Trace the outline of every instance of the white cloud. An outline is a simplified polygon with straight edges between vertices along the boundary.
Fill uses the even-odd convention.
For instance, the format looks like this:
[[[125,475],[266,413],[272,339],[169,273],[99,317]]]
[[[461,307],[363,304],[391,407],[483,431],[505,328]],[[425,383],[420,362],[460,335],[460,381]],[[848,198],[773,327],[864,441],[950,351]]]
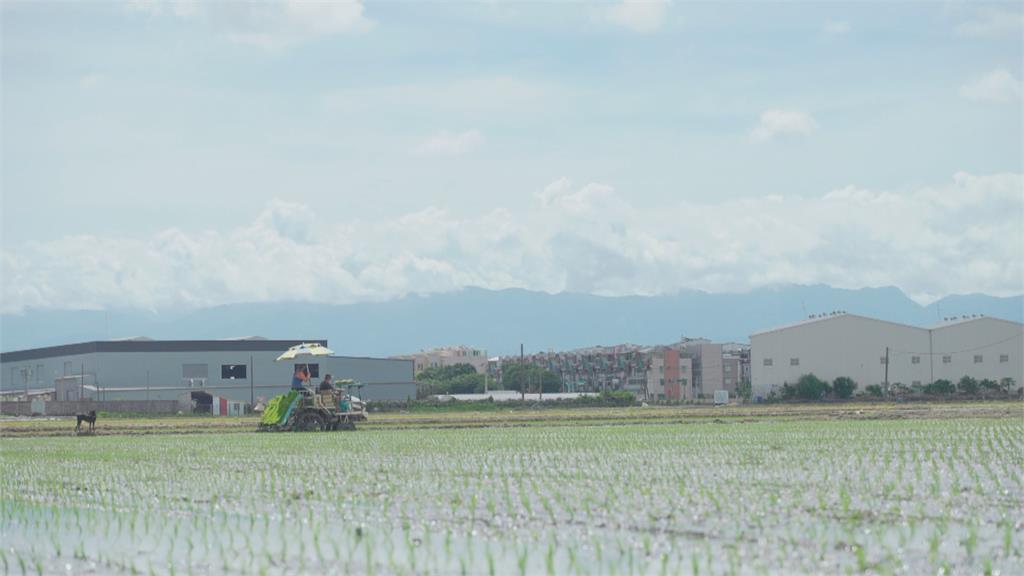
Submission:
[[[974,79],[960,88],[960,96],[970,100],[984,102],[1004,102],[1015,101],[1021,98],[1022,92],[1022,82],[1014,77],[1012,73],[1004,69],[996,69],[985,75]]]
[[[624,27],[635,32],[644,33],[656,31],[662,27],[666,18],[670,0],[624,0],[605,9],[603,13],[606,20],[613,24]]]
[[[129,11],[145,14],[152,17],[170,13],[180,19],[207,23],[232,43],[254,45],[270,50],[281,49],[308,39],[339,34],[364,32],[373,27],[375,23],[365,16],[362,0],[266,0],[258,2],[215,2],[203,3],[196,0],[128,0]]]
[[[657,294],[692,288],[714,291],[740,291],[774,283],[824,283],[840,287],[894,284],[921,301],[952,293],[985,292],[1004,296],[1024,292],[1024,174],[973,175],[960,173],[945,185],[898,192],[843,187],[818,197],[768,196],[718,202],[633,206],[611,186],[595,182],[578,186],[563,177],[543,188],[528,206],[460,217],[445,209],[429,208],[389,220],[355,221],[287,201],[273,201],[250,223],[223,230],[198,232],[170,229],[139,239],[83,235],[3,247],[0,252],[2,312],[14,312],[26,308],[93,308],[131,306],[155,309],[255,301],[296,300],[339,303],[382,300],[406,294],[447,291],[470,285],[491,288],[521,287],[552,292],[567,290],[601,294]]]
[[[823,33],[830,36],[839,36],[848,34],[852,28],[849,22],[845,21],[829,20],[825,22],[822,28]]]
[[[963,22],[956,27],[955,32],[957,36],[976,38],[995,37],[1012,34],[1020,37],[1024,32],[1024,13],[1017,11],[990,9],[981,12],[973,19]]]
[[[458,133],[446,131],[439,131],[417,145],[415,151],[418,155],[429,156],[458,156],[471,152],[483,144],[484,138],[478,130],[473,129]]]
[[[794,134],[805,135],[815,131],[818,126],[814,118],[807,114],[800,111],[773,109],[761,113],[759,124],[751,131],[751,138],[756,141],[769,141],[780,135]]]

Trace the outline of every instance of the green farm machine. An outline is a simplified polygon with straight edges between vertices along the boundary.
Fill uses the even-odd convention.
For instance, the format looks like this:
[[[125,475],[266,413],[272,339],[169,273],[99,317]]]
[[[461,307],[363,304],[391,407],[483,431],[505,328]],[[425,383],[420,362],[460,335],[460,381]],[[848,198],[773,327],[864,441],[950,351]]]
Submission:
[[[264,411],[258,429],[260,431],[318,431],[355,430],[355,422],[367,420],[367,414],[364,402],[356,394],[363,385],[348,381],[342,381],[335,389],[315,392],[308,390],[292,390],[271,400]]]

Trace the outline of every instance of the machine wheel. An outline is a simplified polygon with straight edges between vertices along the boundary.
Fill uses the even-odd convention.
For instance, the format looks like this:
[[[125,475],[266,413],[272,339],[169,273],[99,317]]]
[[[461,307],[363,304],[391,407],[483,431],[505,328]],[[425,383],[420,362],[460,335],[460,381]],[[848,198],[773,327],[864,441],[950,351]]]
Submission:
[[[318,432],[324,430],[325,423],[321,415],[314,412],[306,412],[299,415],[293,430],[305,432]]]

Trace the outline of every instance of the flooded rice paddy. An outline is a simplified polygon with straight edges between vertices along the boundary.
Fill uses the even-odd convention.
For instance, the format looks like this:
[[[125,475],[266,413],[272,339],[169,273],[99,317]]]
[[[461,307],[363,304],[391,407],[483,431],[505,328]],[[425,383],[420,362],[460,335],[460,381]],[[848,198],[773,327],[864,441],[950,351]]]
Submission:
[[[3,439],[0,443],[0,570],[9,574],[63,573],[254,574],[261,573],[478,574],[957,573],[1024,574],[1024,422],[1020,419],[726,423],[431,430],[366,430],[353,433],[124,436]]]

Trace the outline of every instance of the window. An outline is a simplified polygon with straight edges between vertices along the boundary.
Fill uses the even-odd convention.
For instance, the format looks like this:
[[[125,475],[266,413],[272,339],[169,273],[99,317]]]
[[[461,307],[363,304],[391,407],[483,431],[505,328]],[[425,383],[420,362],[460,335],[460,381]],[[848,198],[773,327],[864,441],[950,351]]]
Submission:
[[[765,358],[763,361],[763,365],[766,366],[772,366],[773,364],[773,360],[770,358]]]
[[[974,355],[974,363],[978,364],[983,362],[983,356],[981,355]]]
[[[883,365],[887,363],[887,359],[886,356],[881,356],[880,359],[880,364],[884,364]]]
[[[182,379],[184,384],[191,388],[200,387],[205,387],[208,376],[208,364],[182,364]]]
[[[730,373],[732,372],[732,365],[728,365],[728,364],[724,366],[725,372]]]
[[[1000,356],[1000,363],[1005,363],[1009,361],[1009,355],[1007,354],[1003,354],[1001,355]]]
[[[296,364],[294,368],[295,368],[296,372],[299,368],[308,366],[309,376],[313,378],[319,377],[319,364],[304,364]]]
[[[225,380],[246,379],[247,377],[247,365],[243,364],[237,364],[233,365],[229,364],[221,366],[221,379]]]
[[[951,355],[944,355],[942,361],[945,364],[950,364],[951,362]]]
[[[914,364],[920,364],[920,356],[912,356],[911,359],[911,363]]]
[[[799,366],[800,362],[799,363],[799,358],[791,358],[790,361],[790,365],[793,366]]]

